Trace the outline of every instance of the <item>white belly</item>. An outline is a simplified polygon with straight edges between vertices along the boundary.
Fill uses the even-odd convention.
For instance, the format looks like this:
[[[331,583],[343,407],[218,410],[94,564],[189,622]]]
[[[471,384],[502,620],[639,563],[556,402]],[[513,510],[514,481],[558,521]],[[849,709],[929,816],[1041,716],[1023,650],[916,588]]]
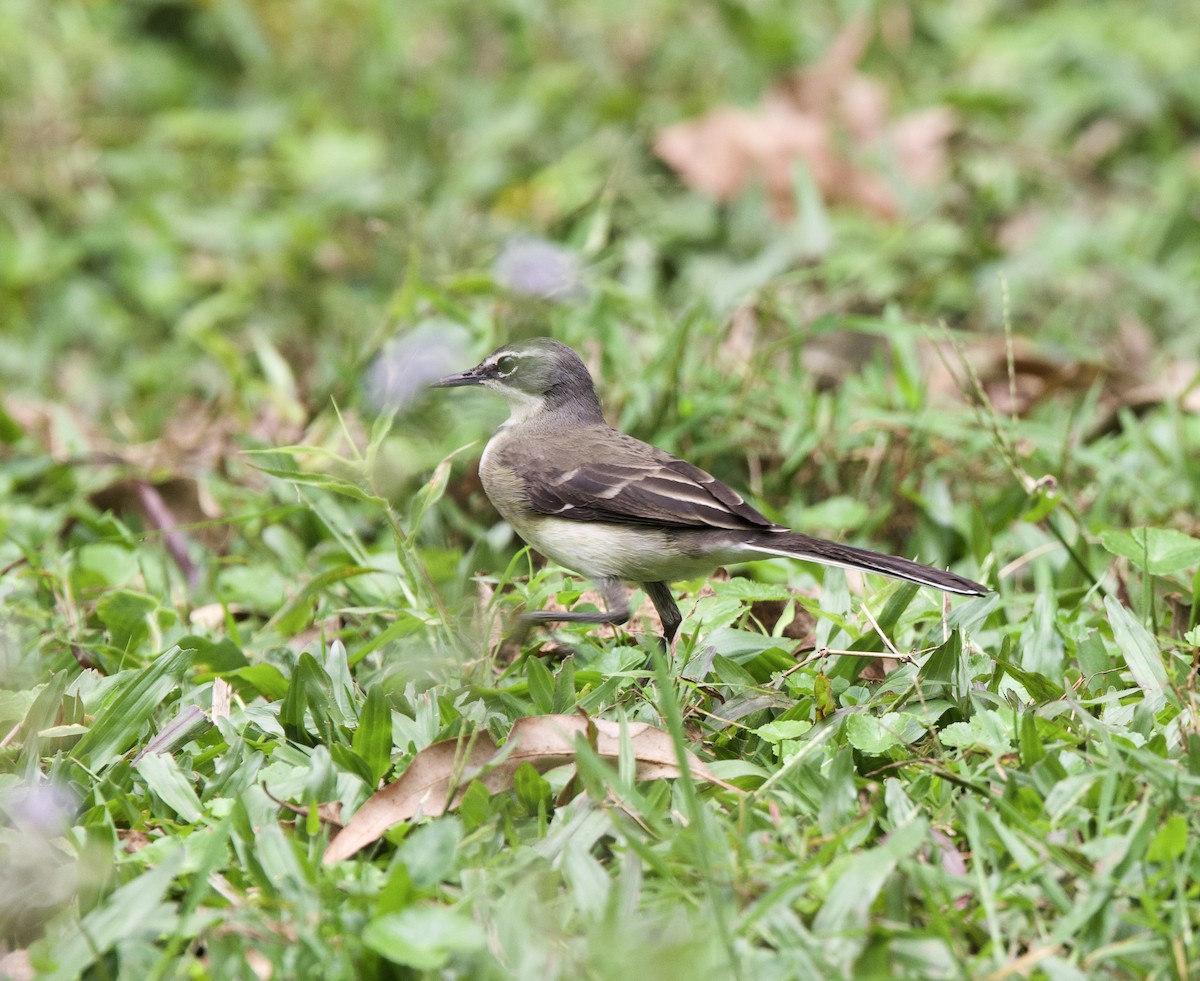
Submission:
[[[666,532],[604,523],[544,517],[536,521],[509,520],[515,530],[530,546],[566,568],[592,579],[610,577],[632,582],[670,582],[707,575],[726,558],[719,556],[694,557],[682,554]]]

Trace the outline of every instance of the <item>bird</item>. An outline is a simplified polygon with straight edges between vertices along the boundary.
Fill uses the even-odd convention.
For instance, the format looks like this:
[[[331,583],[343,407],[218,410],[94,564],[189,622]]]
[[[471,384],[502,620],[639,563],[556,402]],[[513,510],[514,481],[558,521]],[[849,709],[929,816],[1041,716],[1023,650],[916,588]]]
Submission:
[[[969,578],[910,560],[797,533],[768,519],[726,484],[701,468],[607,425],[589,369],[573,349],[555,339],[540,337],[505,344],[473,367],[432,382],[434,388],[480,386],[504,397],[511,413],[486,444],[478,469],[487,498],[522,540],[554,562],[594,582],[605,602],[605,612],[533,610],[520,615],[526,626],[565,622],[622,626],[631,616],[627,584],[637,584],[651,600],[661,620],[663,640],[669,650],[683,621],[669,584],[708,575],[721,565],[778,556],[867,571],[966,596],[984,596],[991,590]]]

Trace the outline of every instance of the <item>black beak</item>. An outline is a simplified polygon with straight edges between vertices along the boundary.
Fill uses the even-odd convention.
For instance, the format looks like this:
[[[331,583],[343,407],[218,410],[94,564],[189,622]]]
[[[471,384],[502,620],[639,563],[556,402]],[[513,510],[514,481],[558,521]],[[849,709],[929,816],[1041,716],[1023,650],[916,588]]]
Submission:
[[[479,366],[467,370],[449,375],[432,383],[430,387],[458,387],[483,384],[484,376]]]

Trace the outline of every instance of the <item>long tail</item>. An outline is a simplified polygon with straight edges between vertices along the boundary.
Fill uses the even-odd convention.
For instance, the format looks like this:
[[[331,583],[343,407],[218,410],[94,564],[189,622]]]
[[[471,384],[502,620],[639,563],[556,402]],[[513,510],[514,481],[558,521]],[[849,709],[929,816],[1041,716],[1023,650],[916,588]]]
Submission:
[[[921,564],[914,561],[820,539],[791,531],[785,532],[761,532],[745,543],[751,548],[765,553],[797,558],[825,564],[867,571],[934,587],[944,591],[964,595],[984,595],[991,591],[987,587],[957,574]]]

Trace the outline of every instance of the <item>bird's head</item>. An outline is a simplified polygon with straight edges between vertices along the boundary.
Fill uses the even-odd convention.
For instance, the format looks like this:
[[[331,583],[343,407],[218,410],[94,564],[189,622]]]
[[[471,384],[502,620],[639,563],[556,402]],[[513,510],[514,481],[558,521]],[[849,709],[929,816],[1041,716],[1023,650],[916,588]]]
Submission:
[[[549,338],[534,338],[508,344],[496,350],[473,368],[446,377],[434,382],[432,387],[482,386],[501,394],[508,401],[511,411],[510,422],[521,422],[549,411],[569,411],[577,420],[581,415],[589,421],[603,420],[591,377],[584,363],[569,346]]]

